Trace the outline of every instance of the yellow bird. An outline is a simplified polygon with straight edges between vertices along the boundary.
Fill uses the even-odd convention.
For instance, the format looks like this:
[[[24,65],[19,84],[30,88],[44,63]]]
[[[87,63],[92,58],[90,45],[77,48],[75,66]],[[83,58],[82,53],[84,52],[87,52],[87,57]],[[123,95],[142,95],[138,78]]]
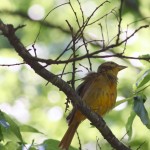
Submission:
[[[77,87],[76,91],[80,96],[82,99],[90,108],[101,116],[102,116],[111,109],[112,109],[115,104],[117,95],[117,75],[119,71],[126,68],[126,66],[119,65],[113,62],[105,62],[99,66],[97,72],[93,72],[89,73],[86,77],[83,78],[84,81]],[[79,125],[82,121],[86,119],[86,115],[85,117],[78,109],[74,107],[71,112],[68,116],[67,119],[69,127],[68,128],[59,145],[59,149],[60,148],[64,150],[68,150],[74,135]]]

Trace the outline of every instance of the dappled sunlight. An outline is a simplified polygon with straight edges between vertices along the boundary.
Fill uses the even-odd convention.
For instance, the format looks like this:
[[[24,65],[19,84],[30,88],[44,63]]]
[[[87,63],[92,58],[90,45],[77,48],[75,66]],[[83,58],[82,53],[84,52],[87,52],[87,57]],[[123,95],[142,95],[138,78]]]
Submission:
[[[86,149],[91,150],[96,150],[96,143],[92,142],[90,142],[83,145],[83,150],[88,150]]]
[[[26,48],[29,49],[30,49],[30,52],[34,57],[35,53],[36,50],[36,54],[42,58],[47,58],[48,55],[49,57],[49,49],[45,43],[41,42],[37,43],[34,45],[34,48],[33,47],[33,45],[30,45]],[[31,50],[35,49],[35,51],[33,51]]]
[[[29,105],[28,100],[24,98],[19,98],[21,99],[16,100],[14,104],[12,105],[11,105],[8,103],[4,103],[0,104],[0,110],[1,110],[7,113],[7,114],[12,116],[20,122],[24,124],[28,122],[30,118],[29,107],[28,109]]]
[[[93,11],[96,7],[97,6],[95,2],[93,1],[85,1],[87,2],[83,3],[83,9],[85,16],[88,16],[86,17],[90,16]]]
[[[38,4],[35,4],[33,5],[29,8],[28,13],[29,17],[34,20],[39,20],[43,19],[45,15],[45,11],[43,7],[42,6]]]
[[[122,35],[121,33],[121,39],[123,40],[127,39],[125,38],[128,37],[133,34],[133,32],[136,30],[132,29],[128,28],[130,29],[125,29],[125,31],[123,31]],[[137,34],[136,34],[130,38],[127,42],[128,45],[131,45],[136,43],[139,38],[138,32]]]
[[[48,117],[49,120],[50,118],[50,121],[58,121],[62,119],[63,115],[63,109],[62,108],[58,106],[53,106],[55,107],[50,108],[47,113]]]
[[[61,99],[60,93],[56,91],[53,90],[49,92],[48,95],[48,100],[52,103],[56,103],[60,101]]]
[[[140,60],[130,59],[132,60],[129,60],[132,65],[136,67],[144,67]],[[135,57],[140,57],[141,54],[137,52],[134,52],[133,55]]]
[[[114,108],[114,110],[119,111],[123,110],[126,106],[127,108],[127,102],[125,102],[121,104]],[[125,99],[126,98],[122,96],[118,96],[117,98],[117,102],[118,101]]]
[[[0,57],[0,64],[4,65],[7,67],[2,69],[4,69],[9,70],[15,72],[19,71],[21,68],[21,66],[20,65],[16,65],[15,64],[19,63],[18,64],[20,63],[18,59],[6,57]],[[13,66],[9,66],[10,65],[11,65]],[[13,64],[14,64],[14,65],[13,65]]]

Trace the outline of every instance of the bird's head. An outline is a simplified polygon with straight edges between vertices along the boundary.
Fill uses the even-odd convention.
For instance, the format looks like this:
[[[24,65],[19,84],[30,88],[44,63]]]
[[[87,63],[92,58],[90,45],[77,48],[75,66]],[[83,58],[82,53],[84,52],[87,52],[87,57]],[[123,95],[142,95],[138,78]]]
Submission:
[[[119,65],[113,62],[106,62],[102,64],[98,67],[98,68],[97,72],[100,73],[104,72],[114,74],[112,75],[117,75],[119,71],[123,70],[124,69],[128,67],[120,65]]]

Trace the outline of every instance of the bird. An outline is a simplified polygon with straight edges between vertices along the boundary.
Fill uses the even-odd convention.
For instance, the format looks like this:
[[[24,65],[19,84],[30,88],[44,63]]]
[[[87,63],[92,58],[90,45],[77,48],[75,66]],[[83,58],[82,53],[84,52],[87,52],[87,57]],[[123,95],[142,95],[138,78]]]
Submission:
[[[76,91],[77,93],[86,104],[87,105],[94,111],[101,116],[105,114],[114,107],[116,101],[117,93],[117,87],[118,77],[117,79],[118,72],[128,67],[121,65],[120,65],[114,62],[110,61],[102,63],[99,67],[98,66],[97,72],[91,72],[86,75],[83,79],[83,82],[77,87]],[[78,108],[74,107],[73,108],[72,110],[67,117],[68,125],[69,126],[67,130],[59,144],[59,148],[63,150],[69,150],[69,147],[76,131],[81,122],[85,120],[86,116],[83,115]]]

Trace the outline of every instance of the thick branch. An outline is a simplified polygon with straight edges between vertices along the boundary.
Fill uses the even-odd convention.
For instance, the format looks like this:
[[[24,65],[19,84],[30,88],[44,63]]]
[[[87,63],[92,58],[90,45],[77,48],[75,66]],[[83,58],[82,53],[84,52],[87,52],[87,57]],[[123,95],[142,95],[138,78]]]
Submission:
[[[0,23],[0,29],[5,37],[9,40],[10,44],[14,47],[16,51],[31,68],[39,75],[49,82],[56,86],[68,96],[68,98],[70,98],[73,103],[92,123],[101,133],[106,140],[110,143],[112,147],[118,150],[131,150],[123,144],[115,137],[111,131],[107,126],[103,119],[97,114],[91,111],[89,107],[85,105],[85,104],[81,99],[75,92],[67,83],[57,76],[47,70],[41,65],[38,62],[31,59],[32,57],[25,47],[24,46],[16,36],[15,34],[15,30],[12,25],[5,25],[1,20]]]

